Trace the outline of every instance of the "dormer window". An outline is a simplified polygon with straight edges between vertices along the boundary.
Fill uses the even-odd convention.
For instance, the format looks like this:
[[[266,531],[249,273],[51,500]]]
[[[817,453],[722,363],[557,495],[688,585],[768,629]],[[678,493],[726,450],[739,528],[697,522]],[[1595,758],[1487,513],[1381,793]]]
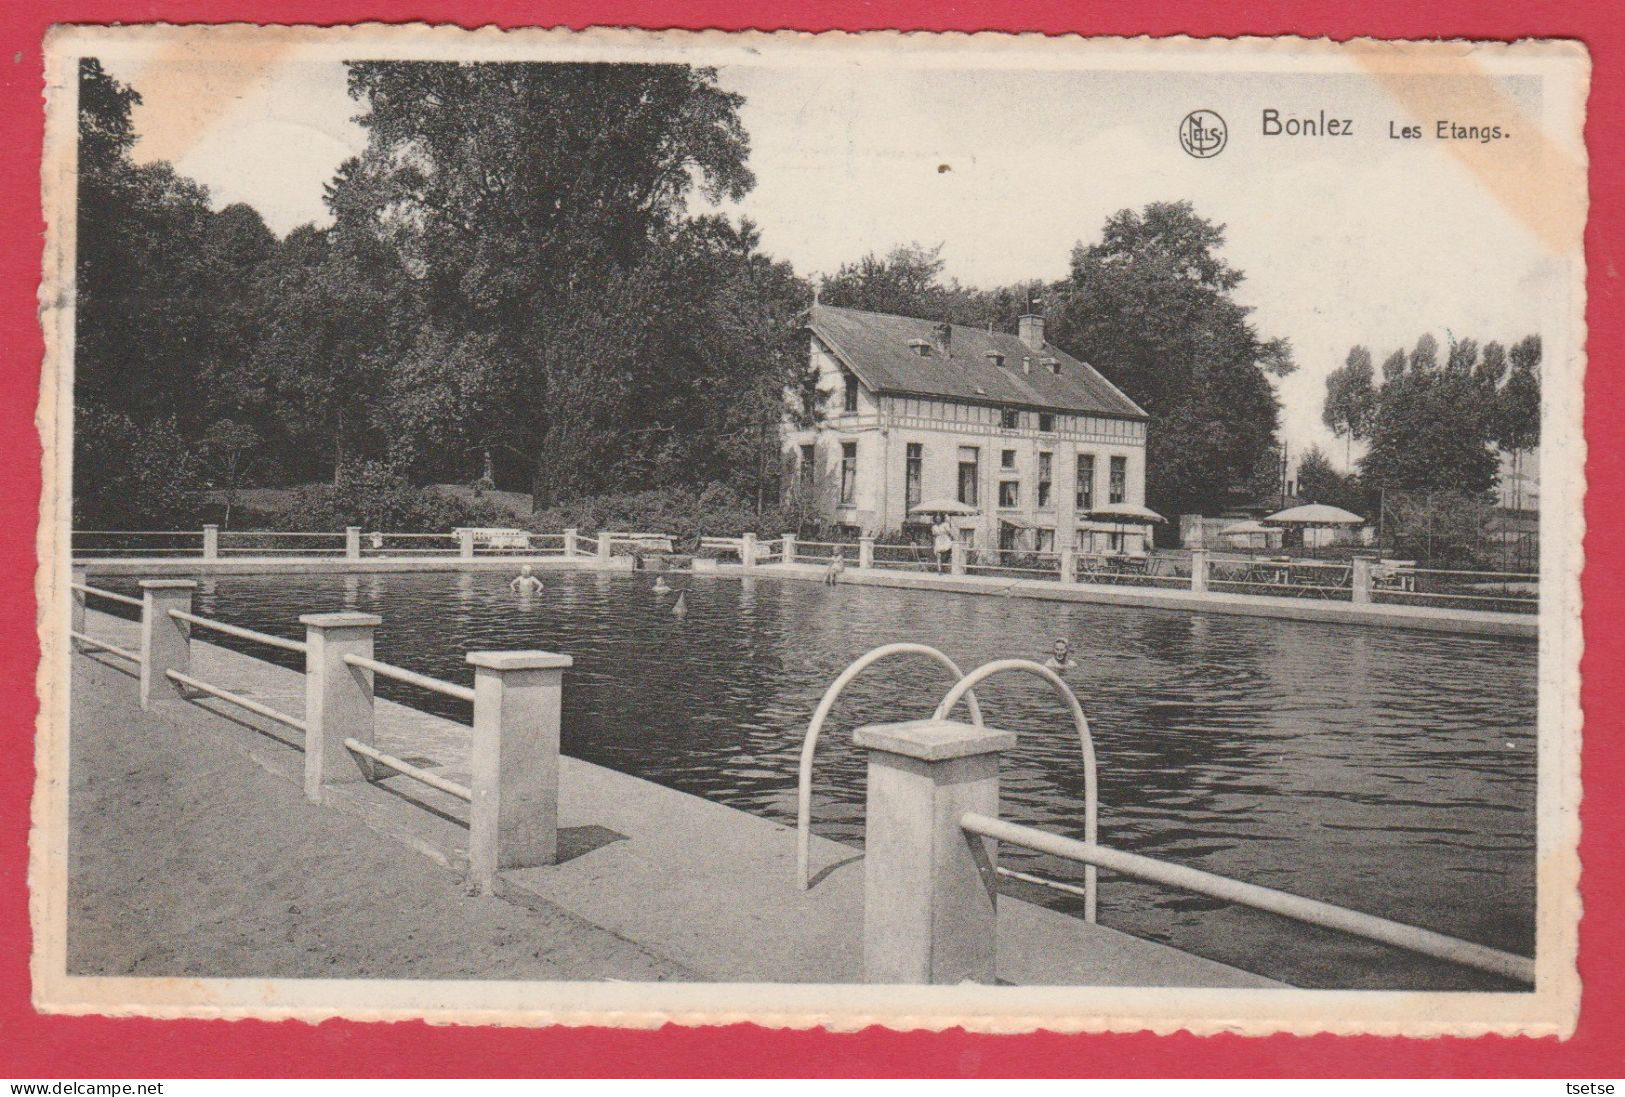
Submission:
[[[997,351],[990,351],[986,353],[986,357],[991,365],[995,367],[1002,367],[1004,364],[1005,355]]]
[[[1058,359],[1051,357],[1046,357],[1041,359],[1041,363],[1052,375],[1059,375],[1061,372],[1061,365]]]
[[[909,341],[908,345],[919,357],[928,357],[931,353],[932,345],[929,341],[922,339],[914,339]]]

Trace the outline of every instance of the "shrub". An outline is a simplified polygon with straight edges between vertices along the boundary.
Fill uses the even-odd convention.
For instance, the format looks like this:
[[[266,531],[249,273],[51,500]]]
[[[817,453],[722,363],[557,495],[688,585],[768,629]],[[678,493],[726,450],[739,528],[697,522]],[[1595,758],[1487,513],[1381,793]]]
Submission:
[[[153,529],[195,528],[199,522],[204,500],[202,470],[197,456],[179,435],[174,418],[140,425],[125,414],[85,405],[75,411],[73,520],[76,528]]]
[[[513,516],[500,505],[487,500],[463,501],[436,489],[416,486],[389,464],[373,461],[360,461],[345,465],[339,485],[306,485],[296,490],[290,509],[267,523],[279,528],[332,532],[352,525],[389,532],[447,532],[458,526],[513,526]]]
[[[747,531],[774,537],[786,532],[776,509],[770,509],[758,518],[753,504],[721,485],[712,484],[700,489],[677,487],[599,495],[562,503],[533,514],[528,522],[531,529],[548,533],[572,527],[588,533],[603,530],[668,533],[686,541],[701,536],[736,536]]]

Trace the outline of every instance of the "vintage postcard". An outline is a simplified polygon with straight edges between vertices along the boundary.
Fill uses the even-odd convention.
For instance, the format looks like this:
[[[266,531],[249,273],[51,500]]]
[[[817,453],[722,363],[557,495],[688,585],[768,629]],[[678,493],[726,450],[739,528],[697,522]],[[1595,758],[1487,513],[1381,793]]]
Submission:
[[[1580,593],[1588,52],[1574,42],[1101,39],[989,35],[233,27],[57,27],[48,41],[40,634],[43,648],[31,883],[36,1007],[56,1013],[645,1026],[753,1021],[767,1026],[1568,1035],[1577,1019]]]

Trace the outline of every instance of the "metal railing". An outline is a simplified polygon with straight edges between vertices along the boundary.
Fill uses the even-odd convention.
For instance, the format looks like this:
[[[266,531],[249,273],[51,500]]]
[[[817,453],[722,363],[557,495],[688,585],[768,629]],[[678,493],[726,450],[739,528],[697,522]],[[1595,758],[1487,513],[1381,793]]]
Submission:
[[[1092,736],[1086,716],[1074,691],[1054,670],[1030,660],[1020,659],[994,660],[977,668],[954,684],[939,704],[932,719],[944,720],[977,684],[995,675],[1016,673],[1037,677],[1046,682],[1067,707],[1079,737],[1083,763],[1085,788],[1084,821],[1086,842],[1096,842],[1098,835],[1098,767]],[[1086,865],[1084,891],[1086,923],[1097,921],[1097,881],[1095,867]]]
[[[342,743],[353,753],[358,754],[422,784],[439,790],[466,802],[473,802],[473,793],[470,787],[457,783],[411,764],[398,757],[379,750],[352,737],[346,737]]]
[[[964,831],[1000,842],[1081,863],[1091,870],[1099,868],[1125,876],[1185,890],[1346,933],[1531,985],[1535,983],[1535,964],[1532,959],[1347,908],[1164,861],[1099,845],[1093,838],[1080,841],[978,813],[964,813],[958,821]],[[998,874],[1069,891],[1077,890],[1040,877],[997,867]]]
[[[162,556],[196,556],[201,554],[203,539],[202,531],[104,530],[74,530],[71,534],[72,553],[75,557]],[[96,542],[111,540],[109,544],[83,544],[86,539]]]
[[[460,550],[450,534],[438,533],[387,533],[380,531],[362,535],[360,549],[361,555],[422,556],[445,556],[457,554]]]
[[[793,562],[800,563],[827,564],[838,558],[850,563],[857,563],[860,558],[860,546],[854,543],[819,542],[803,541],[798,539],[793,542]],[[778,552],[783,556],[782,543]]]
[[[70,626],[69,632],[70,640],[78,643],[81,651],[101,651],[138,664],[142,661],[139,653],[90,636],[84,629],[81,614],[76,611],[74,624],[80,627]],[[70,590],[80,596],[78,609],[82,609],[84,597],[97,597],[117,603],[141,608],[143,604],[141,599],[82,583],[70,582]]]
[[[290,728],[303,732],[308,730],[307,722],[242,695],[173,669],[166,669],[165,676],[180,685],[225,701]]]
[[[832,682],[823,695],[810,720],[805,735],[798,768],[797,830],[797,875],[800,888],[805,891],[810,885],[810,856],[812,773],[819,738],[830,713],[847,686],[875,663],[900,655],[920,655],[932,660],[945,669],[958,681],[964,676],[956,663],[938,649],[922,644],[904,642],[879,646],[852,661]],[[972,692],[967,697],[968,712],[976,726],[981,726],[981,710]]]
[[[385,677],[431,691],[472,703],[476,697],[473,689],[416,672],[368,657],[355,654],[346,654],[342,660],[349,665],[368,670]]]
[[[305,721],[221,686],[200,679],[187,672],[171,668],[164,668],[163,674],[178,685],[216,698],[301,732],[306,732],[309,728]],[[169,609],[166,616],[191,627],[213,631],[270,647],[302,654],[308,651],[305,643],[284,638],[201,616],[186,610]]]
[[[105,650],[133,661],[139,669],[141,708],[210,696],[303,734],[296,746],[303,750],[305,794],[318,803],[328,785],[358,779],[377,781],[380,766],[469,803],[469,883],[481,892],[489,892],[500,869],[556,863],[559,721],[564,670],[572,664],[568,656],[536,651],[469,652],[465,658],[475,669],[477,689],[444,681],[371,658],[378,616],[362,613],[324,613],[302,615],[308,640],[300,642],[201,616],[190,609],[197,582],[183,579],[141,580],[143,598],[137,599],[76,581],[69,584],[74,595],[74,626],[69,633],[81,650]],[[473,703],[471,785],[463,785],[375,747],[374,676],[382,676]],[[202,629],[305,655],[303,719],[192,673],[193,638]],[[84,599],[88,595],[141,607],[142,647],[137,653],[95,639],[84,632]]]
[[[1159,552],[1146,554],[957,547],[945,565],[928,545],[879,545],[868,537],[857,543],[801,541],[793,535],[763,538],[749,533],[739,536],[700,536],[696,544],[697,554],[738,558],[744,565],[827,564],[838,558],[863,569],[939,572],[1008,579],[1007,595],[1028,581],[1283,598],[1309,598],[1363,605],[1382,604],[1507,613],[1532,613],[1539,609],[1536,573],[1417,568],[1412,561],[1354,559],[1334,561],[1194,550],[1191,556]],[[75,557],[138,556],[201,556],[205,561],[230,557],[453,557],[528,555],[608,558],[676,545],[680,539],[664,533],[600,530],[593,534],[523,532],[526,544],[465,543],[449,533],[366,533],[356,526],[341,532],[219,530],[208,526],[202,531],[74,530]]]
[[[1346,933],[1532,986],[1536,964],[1529,958],[1348,908],[1099,844],[1096,763],[1087,721],[1074,693],[1053,670],[1026,659],[993,660],[958,678],[928,720],[861,728],[854,737],[870,750],[871,788],[876,767],[901,768],[923,787],[954,790],[937,795],[918,795],[888,810],[869,813],[866,823],[866,891],[895,875],[907,881],[916,905],[881,902],[865,908],[865,975],[873,980],[958,983],[967,977],[989,982],[995,969],[996,908],[983,881],[986,871],[1084,898],[1086,922],[1095,922],[1098,870],[1177,888]],[[1085,765],[1086,797],[1083,840],[998,818],[998,766],[962,769],[959,761],[979,755],[997,755],[1015,745],[1015,736],[985,726],[975,710],[970,724],[955,724],[947,718],[985,680],[1000,673],[1022,673],[1044,678],[1067,703],[1079,730]],[[998,865],[998,846],[966,851],[961,840],[966,834],[1083,864],[1084,887]],[[941,811],[945,795],[948,803],[989,805],[981,809]],[[839,691],[832,687],[815,718],[825,715]],[[858,667],[837,680],[841,686],[855,677]]]
[[[198,627],[284,650],[304,654],[307,650],[307,645],[303,642],[289,639],[204,617],[185,611],[172,609],[168,612],[170,617]]]
[[[948,568],[946,561],[940,563],[931,547],[918,545],[888,545],[876,544],[873,549],[874,567],[892,570],[936,571],[940,569],[945,573]]]
[[[1383,569],[1373,573],[1372,596],[1374,601],[1416,605],[1455,606],[1517,612],[1533,612],[1538,610],[1539,574],[1523,572],[1498,572],[1478,570],[1421,568],[1411,566]]]
[[[1061,573],[1061,555],[1053,551],[1038,551],[1003,549],[985,549],[976,551],[975,558],[966,564],[967,573],[1012,577],[1058,578]]]

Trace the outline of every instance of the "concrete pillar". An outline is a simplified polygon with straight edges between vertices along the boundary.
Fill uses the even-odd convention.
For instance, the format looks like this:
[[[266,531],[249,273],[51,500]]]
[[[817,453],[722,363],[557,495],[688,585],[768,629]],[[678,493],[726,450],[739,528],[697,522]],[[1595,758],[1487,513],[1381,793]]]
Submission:
[[[875,537],[867,535],[860,537],[858,544],[859,548],[858,569],[863,570],[870,570],[874,568]]]
[[[203,529],[203,559],[208,560],[216,560],[219,555],[219,526],[215,524],[204,524]]]
[[[781,559],[783,563],[794,563],[797,551],[797,540],[794,534],[787,533],[783,535]]]
[[[955,540],[950,551],[950,574],[958,576],[966,575],[966,547],[962,541]]]
[[[1077,580],[1076,553],[1075,548],[1063,548],[1059,554],[1059,581],[1064,584],[1075,584]]]
[[[465,528],[457,531],[459,555],[463,559],[472,559],[474,555],[474,530]]]
[[[985,839],[965,833],[958,821],[966,811],[997,816],[999,799],[998,754],[1015,746],[1015,735],[950,720],[928,719],[862,727],[854,734],[854,744],[869,751],[866,813],[863,972],[866,983],[953,984],[968,981],[991,984],[995,974],[997,904],[996,853]]]
[[[612,556],[615,534],[608,531],[598,531],[598,557],[600,561],[608,562]]]
[[[746,568],[755,568],[757,561],[757,551],[756,534],[747,532],[741,535],[741,548],[740,552],[742,565]]]
[[[306,627],[306,730],[304,779],[306,796],[319,803],[322,785],[374,779],[375,767],[371,760],[351,753],[344,745],[345,738],[353,738],[369,746],[374,743],[374,713],[373,672],[346,664],[343,656],[350,654],[371,658],[374,652],[374,631],[382,618],[370,613],[343,612],[301,615],[300,620]]]
[[[362,529],[358,526],[346,526],[345,553],[347,559],[359,559],[361,555],[361,537]]]
[[[557,863],[559,756],[563,674],[573,663],[570,656],[539,651],[471,652],[465,658],[475,668],[469,861],[471,885],[488,894],[498,871]]]
[[[578,539],[579,531],[575,528],[568,528],[563,531],[563,553],[566,558],[575,558],[578,553]]]
[[[168,678],[165,672],[171,669],[185,674],[190,668],[190,624],[169,616],[171,609],[191,613],[193,593],[198,584],[190,579],[140,580],[143,601],[141,636],[140,700],[144,710],[162,702],[181,699],[185,696],[180,686]]]
[[[1372,561],[1368,558],[1356,557],[1351,560],[1352,568],[1351,574],[1352,602],[1358,604],[1369,604],[1371,600],[1371,567]]]
[[[86,629],[86,597],[82,592],[70,589],[70,629],[75,632],[84,633]],[[88,581],[87,570],[82,566],[72,566],[70,572],[70,582],[75,585],[86,585]],[[70,639],[70,649],[79,650],[78,641]]]
[[[1194,592],[1205,592],[1208,588],[1209,568],[1208,553],[1204,548],[1191,549],[1190,556],[1191,572],[1190,589]]]

